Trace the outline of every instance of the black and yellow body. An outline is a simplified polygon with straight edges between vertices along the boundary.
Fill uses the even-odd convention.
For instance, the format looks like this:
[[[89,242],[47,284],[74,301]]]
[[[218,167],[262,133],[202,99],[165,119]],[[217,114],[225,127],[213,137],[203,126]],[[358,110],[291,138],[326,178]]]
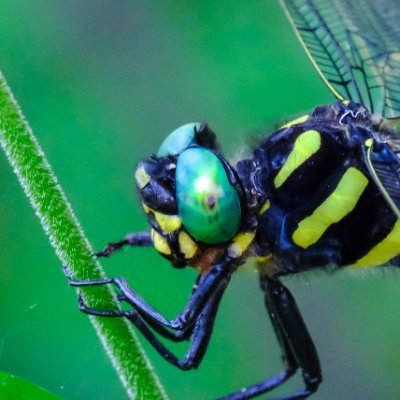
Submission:
[[[385,142],[380,142],[380,138],[395,135],[388,130],[383,133],[381,127],[373,122],[371,115],[360,106],[338,102],[334,105],[317,107],[311,114],[289,124],[266,139],[254,152],[254,158],[250,161],[252,170],[247,183],[257,194],[261,210],[255,241],[258,256],[273,255],[273,272],[284,275],[320,267],[369,267],[396,263],[396,258],[400,253],[400,224],[397,216],[374,179],[368,166],[366,155],[370,142],[378,156],[388,164],[392,163],[398,167],[400,163],[395,151]],[[391,189],[400,191],[397,178],[390,181]],[[241,163],[237,166],[240,172]]]
[[[79,298],[80,310],[91,315],[128,318],[165,360],[183,370],[197,368],[205,355],[220,302],[232,276],[249,257],[255,257],[259,266],[260,286],[268,313],[282,353],[285,369],[274,376],[240,390],[220,400],[246,400],[262,395],[281,385],[300,369],[305,386],[297,391],[274,400],[304,400],[317,390],[322,378],[317,352],[293,297],[281,281],[281,277],[313,269],[363,268],[400,265],[400,138],[390,127],[400,116],[400,6],[389,0],[280,0],[298,37],[313,65],[337,100],[336,104],[317,107],[314,111],[285,125],[262,141],[254,150],[252,157],[231,165],[223,156],[215,134],[206,124],[193,123],[182,126],[167,136],[156,154],[140,162],[135,173],[135,182],[143,208],[150,225],[150,231],[128,234],[124,240],[110,244],[96,256],[106,257],[126,245],[135,247],[152,246],[176,268],[194,267],[199,273],[186,307],[173,319],[168,319],[149,305],[131,289],[123,278],[112,278],[93,281],[68,281],[75,286],[114,284],[119,291],[118,301],[129,304],[130,310],[99,310],[90,308]],[[180,360],[158,337],[173,341],[191,341],[187,353]]]

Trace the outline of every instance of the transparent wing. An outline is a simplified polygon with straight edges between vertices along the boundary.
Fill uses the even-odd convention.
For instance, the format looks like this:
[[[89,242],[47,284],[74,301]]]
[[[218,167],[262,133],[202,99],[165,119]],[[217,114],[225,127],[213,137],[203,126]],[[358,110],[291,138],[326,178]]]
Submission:
[[[326,84],[335,96],[341,100],[350,100],[363,105],[372,113],[380,115],[390,119],[400,117],[400,0],[280,0],[299,38],[314,66]]]

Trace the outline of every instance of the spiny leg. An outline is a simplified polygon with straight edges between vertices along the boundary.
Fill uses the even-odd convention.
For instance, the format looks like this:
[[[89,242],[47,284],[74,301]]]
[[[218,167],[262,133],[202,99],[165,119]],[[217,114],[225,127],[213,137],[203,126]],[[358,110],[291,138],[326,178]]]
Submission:
[[[82,298],[79,296],[79,303],[82,311],[91,315],[112,317],[117,316],[123,316],[130,320],[141,332],[158,353],[167,361],[183,370],[187,370],[198,367],[206,351],[210,338],[214,324],[215,316],[222,296],[229,281],[228,278],[221,282],[214,292],[210,297],[200,313],[192,328],[187,332],[180,332],[185,339],[191,335],[192,341],[190,346],[183,359],[180,359],[164,346],[150,329],[142,315],[137,310],[125,311],[121,311],[117,314],[113,312],[110,315],[108,311],[95,310],[91,309],[84,305]]]
[[[300,367],[303,372],[303,377],[306,387],[289,395],[270,400],[296,400],[305,399],[317,390],[318,386],[322,379],[318,357],[315,347],[309,334],[295,301],[287,288],[285,288],[279,280],[272,279],[262,274],[261,277],[261,287],[265,294],[265,302],[279,343],[283,353],[284,362],[286,367],[284,371],[264,381],[246,388],[229,396],[219,399],[222,400],[241,400],[250,399],[265,393],[282,384]]]
[[[153,319],[146,318],[146,314],[141,314],[141,316],[148,324],[150,326],[159,334],[164,337],[172,341],[176,342],[180,342],[188,339],[191,335],[194,329],[194,325],[186,328],[188,329],[181,331],[179,330],[171,331],[159,324],[154,322]],[[203,279],[203,275],[199,274],[197,277],[195,282],[192,288],[191,294],[192,296],[197,289],[201,280]]]
[[[188,326],[185,330],[179,330],[171,331],[156,322],[152,319],[146,318],[146,314],[138,312],[141,316],[151,328],[159,334],[164,337],[172,341],[177,342],[181,342],[188,339],[192,335],[195,325]],[[203,274],[199,274],[197,277],[192,289],[191,294],[192,295],[194,294],[203,278]],[[123,295],[119,295],[119,300],[124,301]]]
[[[94,254],[98,257],[110,257],[115,251],[119,250],[128,245],[134,247],[149,247],[153,246],[153,241],[152,243],[150,232],[141,232],[131,233],[127,235],[124,239],[118,242],[112,242],[107,245],[104,249],[97,253]]]
[[[141,312],[136,311],[149,326],[156,332],[165,338],[171,341],[176,342],[181,342],[189,339],[194,329],[195,325],[188,326],[185,330],[177,330],[171,331],[163,326],[156,323],[152,320],[147,319],[145,315],[139,313]]]
[[[187,304],[182,312],[177,315],[174,319],[170,320],[166,318],[150,306],[139,296],[131,289],[123,278],[118,279],[118,286],[124,296],[124,300],[130,304],[143,315],[146,315],[146,319],[151,320],[156,324],[161,325],[176,330],[185,330],[192,325],[201,311],[209,297],[211,296],[215,289],[224,279],[229,279],[233,272],[235,266],[231,263],[231,259],[227,257],[224,261],[213,266],[202,278],[197,288],[190,297]]]
[[[78,295],[78,304],[80,311],[89,315],[104,317],[115,317],[113,318],[125,317],[132,320],[132,322],[141,319],[144,321],[159,334],[168,339],[175,342],[180,342],[188,339],[191,335],[194,329],[194,325],[188,326],[183,330],[171,331],[151,319],[147,318],[147,314],[142,314],[137,310],[100,310],[91,308],[86,305],[80,293]],[[113,277],[108,279],[89,281],[74,281],[70,282],[71,286],[92,286],[110,283],[114,283]],[[116,297],[118,301],[124,301],[124,296],[120,294]],[[139,314],[141,318],[137,318]],[[137,323],[141,324],[141,320]]]
[[[207,349],[214,325],[215,318],[221,298],[228,283],[228,279],[220,284],[213,295],[209,299],[195,322],[192,334],[190,347],[182,359],[180,359],[171,352],[154,334],[145,322],[141,315],[138,313],[127,318],[140,330],[140,331],[157,352],[167,361],[172,364],[183,370],[187,370],[197,368],[204,356]]]
[[[73,281],[64,268],[64,270],[71,286],[92,286],[106,284],[114,284],[120,289],[121,293],[117,298],[121,301],[125,301],[134,307],[149,323],[168,328],[179,331],[185,331],[192,325],[202,310],[207,300],[212,294],[221,281],[231,276],[235,266],[231,262],[231,258],[226,257],[223,262],[215,265],[204,275],[197,288],[190,297],[188,302],[184,309],[176,318],[169,320],[150,306],[130,288],[124,278],[114,278],[83,281]],[[81,298],[80,303],[80,307],[83,312],[94,315],[109,317],[119,317],[123,316],[128,317],[135,314],[134,312],[117,310],[97,310],[86,307]]]
[[[168,329],[160,325],[155,324],[153,320],[147,320],[145,315],[140,315],[140,312],[136,310],[100,310],[91,308],[86,305],[82,297],[81,293],[78,294],[78,304],[80,311],[89,315],[104,317],[112,317],[116,318],[125,317],[129,319],[131,318],[137,318],[138,313],[142,319],[158,333],[169,340],[176,342],[180,342],[188,339],[193,332],[194,326],[189,326],[184,330],[169,331]],[[113,278],[108,279],[88,281],[74,281],[70,282],[71,286],[92,286],[111,283],[115,282]],[[121,301],[121,295],[117,295],[117,300]]]

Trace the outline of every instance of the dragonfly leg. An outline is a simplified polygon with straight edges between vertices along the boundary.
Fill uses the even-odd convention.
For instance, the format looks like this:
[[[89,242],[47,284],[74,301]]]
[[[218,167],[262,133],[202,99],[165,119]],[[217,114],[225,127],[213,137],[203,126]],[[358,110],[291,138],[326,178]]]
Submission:
[[[176,330],[185,330],[193,324],[202,310],[205,304],[212,295],[221,282],[228,282],[233,272],[234,267],[225,262],[213,266],[202,278],[197,288],[190,297],[187,304],[182,312],[177,315],[174,319],[170,320],[166,318],[149,305],[129,287],[126,281],[122,278],[114,279],[115,283],[121,291],[120,300],[125,301],[137,310],[141,315],[145,315],[146,320],[152,321],[152,324],[164,326]]]
[[[302,371],[305,388],[289,395],[273,399],[274,400],[296,400],[305,399],[317,390],[318,386],[322,380],[318,356],[314,345],[302,318],[294,299],[286,287],[278,280],[269,278],[263,274],[261,276],[261,287],[264,292],[266,306],[275,332],[283,354],[283,358],[285,366],[285,370],[270,378],[218,400],[245,400],[253,398],[269,391],[283,384],[300,367]]]
[[[171,331],[151,319],[146,318],[146,314],[141,314],[141,316],[148,324],[150,326],[159,334],[168,339],[175,342],[180,342],[188,339],[193,332],[194,326],[189,327],[186,329],[181,331],[179,330]],[[201,274],[199,274],[192,289],[191,296],[197,289],[199,284],[203,277]]]
[[[153,246],[153,241],[152,243],[150,232],[138,232],[134,233],[127,234],[123,240],[116,242],[112,242],[107,245],[104,249],[99,252],[93,254],[98,257],[109,257],[117,250],[119,250],[128,245],[134,247],[149,247]]]
[[[107,284],[112,284],[115,280],[112,278],[95,279],[91,280],[74,280],[72,277],[68,268],[68,266],[64,265],[63,264],[62,269],[63,271],[68,280],[69,285],[72,286],[76,287],[89,286],[95,286]]]
[[[160,313],[150,306],[138,295],[131,289],[124,278],[114,278],[80,281],[72,280],[70,276],[66,273],[70,286],[92,286],[106,284],[114,284],[120,291],[118,298],[119,301],[124,301],[131,305],[153,328],[160,326],[172,329],[178,331],[185,331],[191,327],[201,312],[208,300],[213,295],[214,291],[223,281],[228,282],[234,268],[233,268],[226,259],[225,262],[214,265],[201,279],[197,288],[191,295],[187,304],[182,312],[178,314],[176,318],[169,320]],[[86,313],[99,316],[114,317],[136,315],[135,312],[115,310],[94,310],[84,305],[81,300],[80,306],[81,310]],[[66,267],[63,271],[67,272]]]
[[[139,329],[139,330],[158,353],[168,362],[183,370],[189,370],[198,367],[202,360],[207,349],[214,325],[215,318],[222,295],[226,287],[227,283],[222,283],[205,305],[194,324],[191,335],[191,343],[188,350],[181,360],[171,352],[154,334],[145,322],[142,316],[138,313],[127,318]]]

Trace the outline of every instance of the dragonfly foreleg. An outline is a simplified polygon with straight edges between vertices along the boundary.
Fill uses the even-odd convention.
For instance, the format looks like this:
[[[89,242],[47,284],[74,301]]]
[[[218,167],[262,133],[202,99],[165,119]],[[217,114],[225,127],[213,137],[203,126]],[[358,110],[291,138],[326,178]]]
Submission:
[[[226,262],[222,262],[213,266],[200,280],[197,288],[192,293],[187,304],[182,312],[178,314],[176,318],[170,320],[150,306],[147,302],[131,289],[124,278],[111,278],[81,281],[72,279],[69,275],[65,267],[64,270],[71,286],[95,286],[105,284],[113,284],[121,291],[117,299],[128,303],[155,329],[155,327],[164,327],[172,329],[176,331],[185,331],[191,328],[199,315],[216,289],[223,282],[228,282],[232,273],[234,268]],[[128,317],[136,313],[130,311],[110,310],[95,310],[88,307],[84,307],[81,302],[80,307],[83,312],[95,315],[101,315],[109,317],[117,317],[121,316]]]
[[[118,242],[112,242],[107,245],[104,249],[99,252],[95,253],[95,256],[100,257],[109,257],[117,250],[119,250],[128,245],[134,247],[149,247],[153,246],[153,241],[152,243],[150,232],[138,232],[134,233],[127,234],[124,239]]]
[[[215,318],[221,298],[227,284],[223,282],[206,304],[195,322],[192,330],[190,347],[182,359],[180,359],[171,352],[153,333],[145,322],[143,317],[138,313],[127,318],[140,330],[140,331],[157,352],[167,361],[179,368],[183,370],[196,369],[201,362],[207,349],[214,325]]]

